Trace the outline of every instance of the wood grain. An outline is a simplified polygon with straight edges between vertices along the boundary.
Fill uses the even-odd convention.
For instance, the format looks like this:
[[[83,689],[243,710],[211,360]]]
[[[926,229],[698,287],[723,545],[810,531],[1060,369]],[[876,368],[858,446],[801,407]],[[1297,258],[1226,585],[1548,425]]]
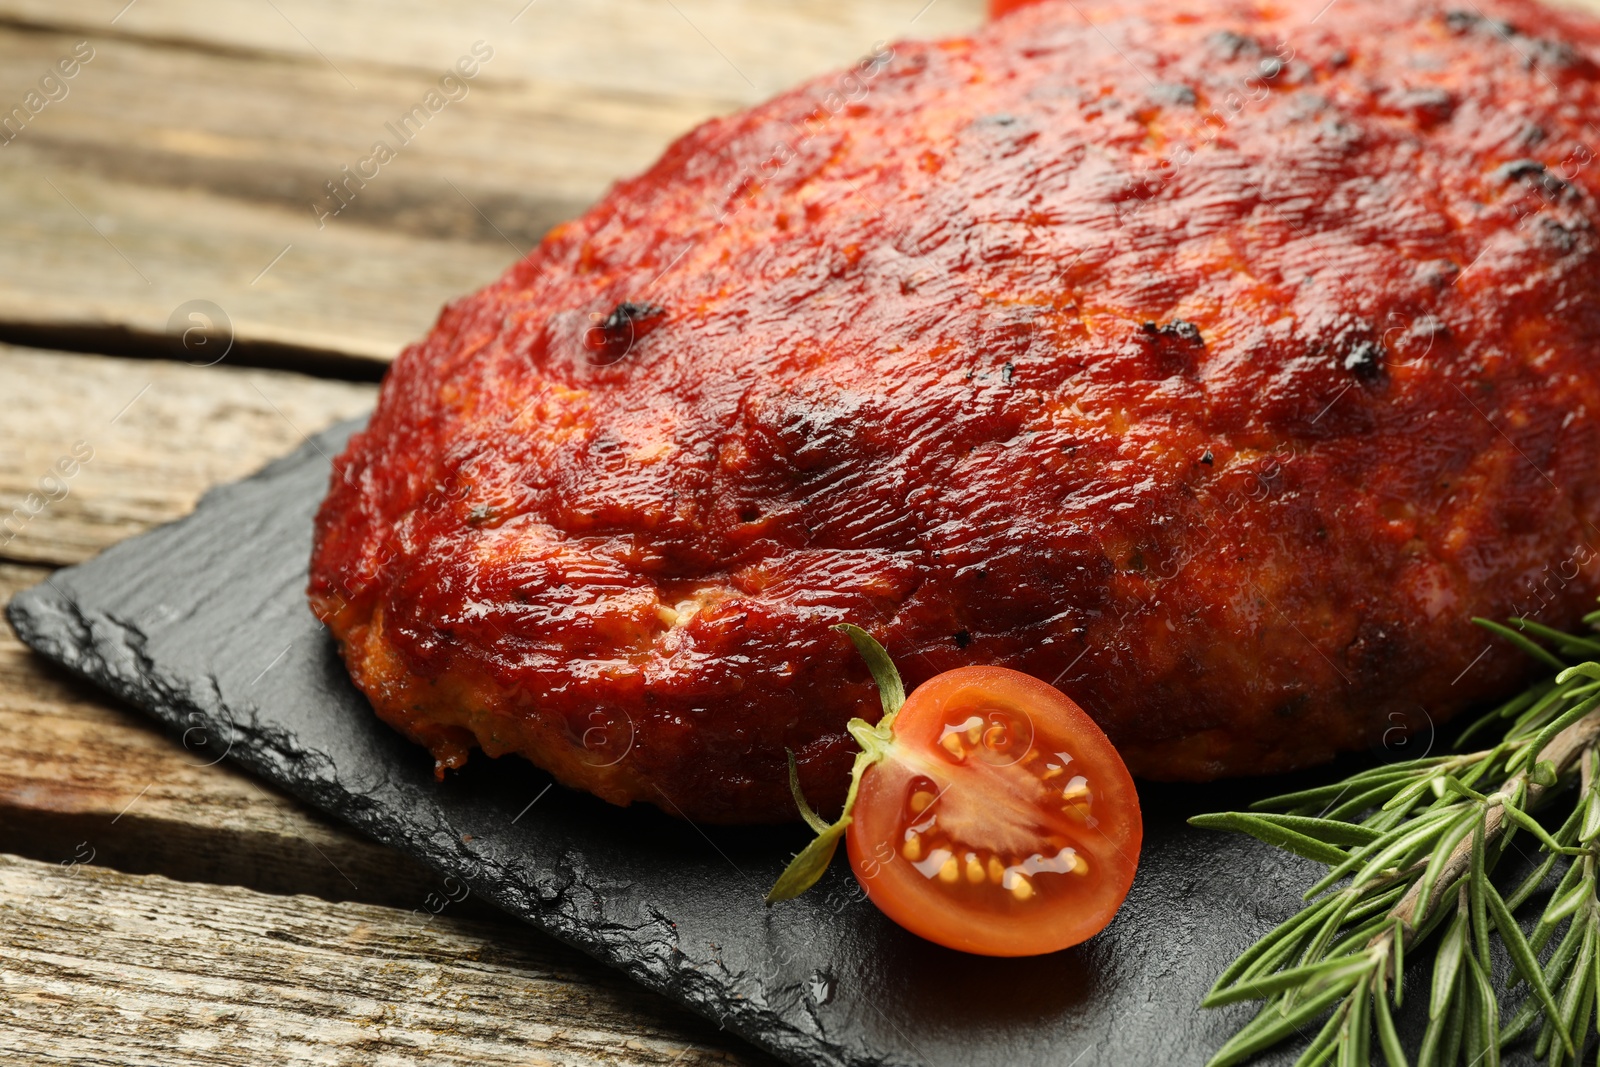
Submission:
[[[331,826],[280,795],[203,754],[161,734],[146,718],[113,705],[26,650],[7,628],[0,628],[0,847],[49,860],[71,859],[81,845],[125,869],[231,882],[263,889],[398,903],[421,895],[418,886],[433,877],[387,850]],[[0,557],[28,563],[63,564],[82,560],[117,540],[186,514],[210,485],[247,475],[336,420],[368,408],[374,388],[267,371],[37,352],[0,346],[0,392],[15,400],[0,427],[0,521],[7,522]],[[48,567],[0,565],[0,599],[47,578]],[[93,453],[69,478],[55,464],[84,453],[84,443]],[[30,515],[29,495],[44,506]]]
[[[6,113],[84,39],[95,55],[0,151],[0,201],[0,336],[120,328],[147,339],[163,334],[175,307],[204,298],[224,308],[241,343],[269,342],[385,360],[428,328],[443,302],[491,281],[555,223],[579,213],[613,181],[644,169],[672,139],[704,119],[853,62],[884,38],[949,32],[978,23],[982,0],[812,0],[781,6],[722,0],[599,0],[577,5],[538,0],[512,22],[526,1],[453,5],[289,2],[137,3],[111,22],[127,1],[62,3],[0,2],[0,113]],[[388,131],[479,40],[494,53],[465,88],[404,145]],[[333,218],[326,183],[341,180],[382,139],[399,153],[368,182],[346,186],[349,205]]]
[[[357,900],[409,907],[422,900],[438,878],[412,861],[329,823],[273,789],[198,751],[199,736],[188,746],[161,733],[147,717],[121,706],[51,666],[20,644],[8,628],[0,627],[0,849],[56,863],[92,855],[94,862],[137,873],[158,872],[187,880],[237,884],[266,892],[309,893],[333,900]],[[0,564],[0,600],[47,577],[48,569]]]
[[[270,896],[232,887],[196,886],[80,865],[62,867],[0,855],[0,1049],[7,1063],[115,1063],[161,1067],[246,1063],[473,1064],[528,1063],[658,1065],[769,1063],[753,1050],[734,1051],[716,1029],[617,977],[596,973],[596,965],[528,929],[457,919],[446,895],[438,915],[299,897]]]
[[[729,0],[592,0],[565,4],[545,0],[459,0],[446,6],[424,0],[340,0],[277,0],[269,6],[250,0],[165,0],[127,5],[127,0],[0,0],[0,18],[31,26],[69,29],[84,36],[132,38],[216,51],[290,56],[346,73],[358,87],[363,69],[377,66],[435,71],[453,62],[462,43],[484,38],[499,51],[490,75],[497,78],[547,81],[572,88],[655,97],[703,97],[726,109],[752,103],[803,80],[852,61],[876,40],[940,36],[968,31],[984,19],[984,0],[791,0],[782,4]]]
[[[0,422],[0,559],[58,565],[78,562],[125,537],[187,513],[205,488],[244,476],[301,445],[307,435],[371,408],[375,386],[314,379],[276,371],[192,366],[183,363],[42,352],[0,345],[0,394],[8,398],[7,414]]]
[[[18,139],[5,157],[26,165],[0,171],[0,222],[8,236],[0,247],[0,332],[14,337],[21,328],[42,342],[62,333],[77,336],[90,331],[159,339],[179,306],[205,299],[224,309],[240,344],[267,343],[385,361],[427,330],[446,301],[487,284],[517,257],[508,246],[428,238],[361,227],[329,227],[319,233],[309,213],[274,204],[245,203],[201,190],[179,190],[115,180],[94,171],[52,163]]]

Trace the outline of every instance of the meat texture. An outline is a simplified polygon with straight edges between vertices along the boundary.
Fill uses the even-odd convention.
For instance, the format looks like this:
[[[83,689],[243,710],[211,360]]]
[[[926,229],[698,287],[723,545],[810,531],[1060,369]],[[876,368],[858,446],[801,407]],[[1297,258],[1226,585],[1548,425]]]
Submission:
[[[453,303],[387,374],[373,421],[340,458],[317,524],[310,595],[378,714],[454,768],[472,749],[521,754],[572,786],[696,819],[736,823],[792,818],[785,749],[814,801],[839,801],[852,754],[845,721],[877,716],[875,690],[836,622],[857,622],[885,642],[911,685],[964,663],[1004,664],[1059,684],[1101,723],[1137,776],[1193,780],[1300,768],[1444,719],[1519,682],[1526,663],[1469,621],[1518,614],[1571,625],[1599,592],[1600,268],[1596,231],[1598,24],[1518,0],[1478,0],[1459,9],[1422,0],[1124,0],[1024,6],[966,39],[877,46],[852,68],[695,130],[481,292]]]

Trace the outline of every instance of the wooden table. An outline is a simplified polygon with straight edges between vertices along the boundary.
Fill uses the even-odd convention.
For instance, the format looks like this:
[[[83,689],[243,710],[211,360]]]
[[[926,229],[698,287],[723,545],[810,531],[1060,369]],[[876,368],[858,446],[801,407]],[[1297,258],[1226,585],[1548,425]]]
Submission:
[[[245,475],[331,422],[366,410],[386,359],[427,329],[443,301],[489,282],[554,223],[580,211],[614,179],[639,170],[693,123],[853,61],[882,39],[959,32],[981,20],[981,0],[639,0],[0,0],[0,196],[0,522],[0,599],[127,536],[185,514],[208,486]],[[760,1053],[532,930],[454,892],[438,877],[153,729],[144,718],[51,668],[0,631],[0,1061],[11,1063],[635,1063],[766,1062]],[[480,41],[476,76],[447,82],[416,135],[332,214],[326,185],[357,165]],[[223,309],[234,345],[216,365],[217,343],[184,351],[167,331],[174,314],[186,325],[195,300]]]

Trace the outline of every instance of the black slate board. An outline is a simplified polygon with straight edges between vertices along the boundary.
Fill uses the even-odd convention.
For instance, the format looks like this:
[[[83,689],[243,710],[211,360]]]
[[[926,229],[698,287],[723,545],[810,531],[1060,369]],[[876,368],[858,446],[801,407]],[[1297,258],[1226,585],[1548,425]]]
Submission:
[[[13,598],[7,616],[27,644],[157,718],[189,744],[203,744],[333,816],[469,885],[472,891],[797,1065],[1200,1065],[1251,1013],[1250,1005],[1203,1012],[1196,1005],[1222,967],[1274,923],[1286,918],[1320,867],[1238,837],[1193,830],[1182,822],[1191,813],[1239,806],[1282,782],[1179,788],[1141,786],[1146,822],[1145,850],[1134,889],[1112,926],[1087,944],[1054,955],[1020,960],[977,959],[931,945],[900,931],[862,898],[842,857],[808,896],[768,910],[761,896],[806,836],[802,829],[701,829],[645,808],[622,810],[551,784],[548,776],[519,759],[475,760],[443,784],[433,781],[431,758],[380,723],[346,675],[331,641],[304,601],[312,516],[326,489],[330,463],[359,422],[329,430],[250,479],[208,492],[193,516],[123,543]],[[1401,1023],[1414,1049],[1420,1021],[1411,1009]],[[1284,1047],[1260,1062],[1292,1063],[1294,1050]]]

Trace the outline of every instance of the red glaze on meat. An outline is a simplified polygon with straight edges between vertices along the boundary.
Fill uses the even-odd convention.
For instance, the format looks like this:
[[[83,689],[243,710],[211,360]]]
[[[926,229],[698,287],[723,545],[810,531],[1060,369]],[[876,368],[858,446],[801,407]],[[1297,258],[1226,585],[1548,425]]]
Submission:
[[[851,760],[845,720],[877,717],[874,687],[835,622],[856,621],[885,642],[911,685],[961,664],[1002,664],[1057,683],[1101,723],[1136,775],[1195,780],[1304,767],[1503,692],[1525,668],[1468,621],[1520,612],[1570,625],[1599,590],[1600,275],[1596,231],[1600,32],[1591,20],[1522,1],[1076,2],[1028,5],[967,39],[882,46],[860,66],[697,129],[483,291],[454,303],[389,372],[372,425],[349,445],[318,519],[310,595],[379,715],[456,767],[472,749],[518,754],[607,799],[727,823],[792,818],[783,751],[795,750],[809,796],[839,799]]]

